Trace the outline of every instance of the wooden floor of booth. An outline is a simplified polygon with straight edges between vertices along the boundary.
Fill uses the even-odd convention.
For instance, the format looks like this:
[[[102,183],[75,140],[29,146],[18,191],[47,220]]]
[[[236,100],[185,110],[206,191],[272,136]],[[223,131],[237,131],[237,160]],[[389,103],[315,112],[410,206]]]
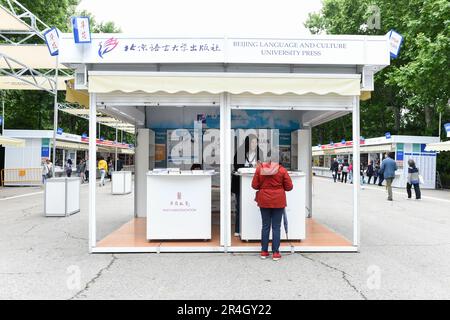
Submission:
[[[97,247],[220,247],[220,228],[218,224],[212,224],[212,239],[208,241],[200,240],[166,240],[150,241],[146,239],[146,218],[135,218],[130,221],[108,235],[97,243]],[[345,246],[352,246],[351,242],[346,239],[341,235],[331,230],[313,219],[306,219],[306,239],[300,241],[286,240],[282,241],[282,245],[301,246],[309,246],[313,247],[322,246],[334,246],[338,247]],[[259,245],[259,241],[243,241],[238,237],[232,236],[232,247],[253,247]],[[231,229],[234,230],[234,225]]]

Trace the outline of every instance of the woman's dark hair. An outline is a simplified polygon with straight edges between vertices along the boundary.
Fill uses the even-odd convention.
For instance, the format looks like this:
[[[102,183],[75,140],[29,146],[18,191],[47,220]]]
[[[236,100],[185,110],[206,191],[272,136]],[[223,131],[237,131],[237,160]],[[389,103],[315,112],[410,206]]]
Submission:
[[[408,165],[413,168],[417,167],[416,166],[415,163],[413,159],[409,159],[408,161]]]
[[[245,139],[245,153],[246,155],[249,151],[250,147],[250,141],[254,139],[256,139],[258,143],[258,139],[256,135],[254,134],[249,134]]]
[[[70,158],[66,161],[71,165],[72,165],[72,160]]]

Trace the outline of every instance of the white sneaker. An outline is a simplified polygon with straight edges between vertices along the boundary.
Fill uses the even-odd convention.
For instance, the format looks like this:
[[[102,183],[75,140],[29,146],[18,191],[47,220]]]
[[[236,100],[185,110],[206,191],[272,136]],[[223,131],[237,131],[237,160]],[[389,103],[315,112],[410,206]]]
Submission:
[[[239,237],[240,235],[240,233],[235,232],[234,235],[235,237]]]

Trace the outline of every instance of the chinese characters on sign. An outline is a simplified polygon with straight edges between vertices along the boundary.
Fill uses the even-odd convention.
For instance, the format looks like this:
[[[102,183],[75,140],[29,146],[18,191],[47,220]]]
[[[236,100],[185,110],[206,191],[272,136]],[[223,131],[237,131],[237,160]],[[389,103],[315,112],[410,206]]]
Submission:
[[[53,27],[44,33],[44,37],[51,56],[55,56],[58,55],[59,51],[59,35],[56,28]]]
[[[147,51],[152,52],[196,52],[194,51],[203,52],[214,52],[221,51],[220,45],[216,43],[207,43],[201,44],[182,42],[170,44],[166,43],[133,43],[124,45],[123,51],[128,52],[128,51],[147,52]]]
[[[74,17],[72,18],[72,22],[74,37],[75,43],[91,43],[91,41],[90,24],[89,17]]]

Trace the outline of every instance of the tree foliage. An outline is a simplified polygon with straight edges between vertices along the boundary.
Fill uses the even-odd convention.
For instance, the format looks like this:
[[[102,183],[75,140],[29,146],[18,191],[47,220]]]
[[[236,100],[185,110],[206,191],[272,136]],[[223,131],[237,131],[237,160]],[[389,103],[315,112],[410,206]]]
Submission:
[[[322,11],[310,15],[305,25],[312,33],[343,34],[384,35],[393,28],[404,37],[399,57],[391,60],[391,65],[375,75],[375,90],[372,94],[372,99],[361,103],[361,134],[366,137],[383,136],[386,131],[396,134],[423,135],[439,135],[439,115],[442,114],[443,123],[450,122],[449,100],[450,92],[450,2],[445,0],[324,0]],[[331,140],[338,141],[342,138],[351,139],[351,115],[342,118],[318,127],[313,131],[314,143],[327,143]],[[372,20],[379,13],[380,28],[371,28]],[[444,170],[450,173],[450,168],[440,168]]]

